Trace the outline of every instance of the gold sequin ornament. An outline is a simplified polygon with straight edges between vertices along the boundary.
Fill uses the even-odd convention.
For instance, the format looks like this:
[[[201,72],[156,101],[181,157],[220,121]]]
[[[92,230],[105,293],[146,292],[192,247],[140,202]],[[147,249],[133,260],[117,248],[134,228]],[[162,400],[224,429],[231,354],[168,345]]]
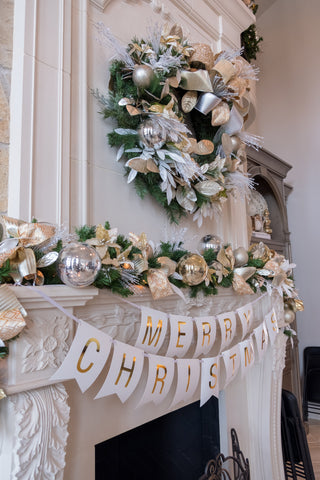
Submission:
[[[204,68],[209,71],[211,70],[214,64],[214,56],[212,51],[209,45],[202,43],[197,43],[193,45],[193,52],[189,60],[190,66],[196,68]]]

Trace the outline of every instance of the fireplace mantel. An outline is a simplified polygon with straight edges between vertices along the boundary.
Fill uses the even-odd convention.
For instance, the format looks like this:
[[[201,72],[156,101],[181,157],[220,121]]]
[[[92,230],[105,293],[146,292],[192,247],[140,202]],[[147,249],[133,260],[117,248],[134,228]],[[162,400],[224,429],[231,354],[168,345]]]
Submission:
[[[67,480],[94,478],[94,445],[169,412],[170,396],[156,407],[151,404],[136,409],[138,399],[143,390],[143,383],[124,405],[115,395],[93,400],[105,377],[102,373],[93,386],[83,395],[74,381],[54,384],[50,378],[64,359],[74,335],[74,322],[41,297],[38,293],[27,287],[11,287],[28,313],[27,326],[16,341],[10,344],[10,354],[7,360],[1,360],[1,383],[8,396],[0,402],[1,432],[0,467],[3,479],[62,479],[64,470]],[[282,480],[283,476],[280,429],[280,407],[282,371],[284,364],[286,337],[280,331],[273,346],[269,346],[262,362],[255,364],[243,379],[240,374],[219,395],[221,450],[226,454],[229,450],[228,434],[232,426],[236,428],[245,455],[249,457],[252,477],[267,480]],[[71,313],[124,342],[134,344],[138,331],[140,317],[138,309],[124,302],[121,297],[94,288],[74,289],[64,286],[47,286],[40,289]],[[186,301],[175,295],[155,302],[149,294],[134,297],[133,302],[167,312],[199,316],[219,313],[237,308],[253,300],[258,296],[238,296],[228,289],[222,289],[217,297],[192,299],[186,295]],[[261,318],[271,307],[275,307],[278,318],[283,319],[282,300],[276,296],[267,296],[255,304],[255,318]],[[235,343],[242,339],[238,327]],[[199,400],[199,388],[191,401]]]

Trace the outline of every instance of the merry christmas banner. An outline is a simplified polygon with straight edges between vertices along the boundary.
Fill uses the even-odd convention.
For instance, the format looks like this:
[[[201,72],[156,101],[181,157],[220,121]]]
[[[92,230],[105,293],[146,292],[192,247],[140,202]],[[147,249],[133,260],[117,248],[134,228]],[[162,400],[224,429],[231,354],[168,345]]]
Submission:
[[[110,364],[104,383],[95,398],[102,398],[115,393],[122,402],[126,401],[136,389],[141,379],[143,370],[147,368],[147,381],[138,406],[151,402],[157,405],[167,397],[174,388],[172,406],[192,398],[200,382],[200,406],[204,405],[212,396],[219,397],[219,391],[224,388],[240,373],[243,377],[256,361],[260,361],[265,353],[269,342],[273,344],[279,331],[277,319],[274,309],[267,313],[256,328],[251,331],[254,319],[252,302],[236,310],[216,315],[192,318],[184,315],[170,314],[146,307],[135,306],[141,310],[141,320],[139,333],[135,346],[129,345],[112,338],[98,329],[81,320],[71,347],[61,366],[53,376],[52,380],[76,380],[82,392],[87,390],[104,370],[108,359]],[[242,327],[242,341],[232,346],[237,328],[237,317]],[[215,350],[215,356],[209,355]],[[158,354],[162,348],[162,355]]]

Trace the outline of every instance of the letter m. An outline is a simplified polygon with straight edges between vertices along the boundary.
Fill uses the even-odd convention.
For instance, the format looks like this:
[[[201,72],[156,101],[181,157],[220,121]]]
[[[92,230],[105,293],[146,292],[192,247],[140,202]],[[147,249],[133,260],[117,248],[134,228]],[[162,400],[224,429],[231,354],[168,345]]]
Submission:
[[[154,347],[156,347],[159,341],[161,335],[163,323],[161,319],[159,320],[156,328],[154,333],[153,334],[152,317],[148,315],[147,320],[147,324],[145,334],[142,343],[144,345],[147,339],[147,341],[148,346],[152,345],[154,341]]]

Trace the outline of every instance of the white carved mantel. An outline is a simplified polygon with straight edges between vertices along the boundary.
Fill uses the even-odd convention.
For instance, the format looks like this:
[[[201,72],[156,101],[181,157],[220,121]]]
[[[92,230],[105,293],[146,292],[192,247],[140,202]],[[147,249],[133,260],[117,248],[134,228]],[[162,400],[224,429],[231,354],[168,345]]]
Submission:
[[[9,396],[0,402],[0,420],[1,424],[0,457],[1,480],[21,479],[25,480],[62,479],[65,470],[65,478],[69,480],[94,478],[94,446],[98,443],[167,413],[174,390],[170,391],[169,398],[156,407],[149,403],[141,408],[136,408],[145,384],[143,377],[136,390],[124,405],[115,395],[93,400],[105,377],[103,373],[89,390],[83,395],[74,381],[52,384],[50,378],[65,356],[74,334],[74,323],[35,292],[26,287],[11,287],[28,312],[27,326],[18,339],[10,345],[10,354],[7,360],[0,363],[1,384]],[[229,452],[230,428],[236,427],[243,452],[249,457],[252,477],[263,480],[283,480],[283,470],[280,428],[280,410],[282,375],[284,362],[286,335],[279,333],[273,346],[269,346],[262,362],[255,364],[242,379],[240,373],[219,395],[221,450],[225,453]],[[139,310],[123,302],[120,297],[92,288],[74,290],[64,286],[41,287],[41,289],[71,313],[123,342],[134,344],[138,334],[140,317]],[[149,294],[134,298],[135,303],[168,312],[197,316],[220,313],[244,305],[256,297],[236,295],[227,289],[221,291],[217,297],[192,299],[188,298],[186,302],[175,296],[154,302]],[[277,297],[271,298],[267,296],[254,305],[255,328],[273,304],[279,319],[283,318],[282,301]],[[241,329],[239,324],[234,344],[241,339]],[[199,400],[199,388],[191,401]]]

